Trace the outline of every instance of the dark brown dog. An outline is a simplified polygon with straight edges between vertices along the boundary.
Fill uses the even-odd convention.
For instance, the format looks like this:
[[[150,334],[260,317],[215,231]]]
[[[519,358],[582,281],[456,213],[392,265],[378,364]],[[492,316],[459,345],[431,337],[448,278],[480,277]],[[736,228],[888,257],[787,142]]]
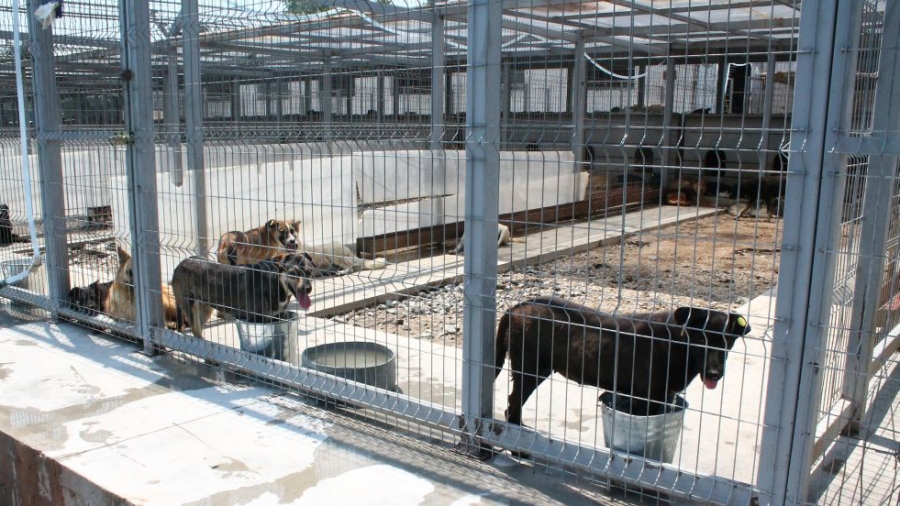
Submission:
[[[592,386],[644,400],[648,411],[674,399],[675,394],[684,390],[698,374],[705,386],[711,390],[724,375],[727,354],[738,338],[751,331],[747,319],[737,314],[683,306],[671,312],[636,314],[628,318],[619,318],[559,298],[547,297],[525,301],[509,309],[500,320],[495,347],[495,364],[498,377],[509,351],[513,383],[506,412],[507,422],[521,424],[522,406],[538,386],[555,371],[582,385]]]
[[[97,280],[84,287],[75,287],[70,290],[68,294],[69,301],[72,305],[73,309],[84,312],[89,316],[93,316],[100,312],[106,312],[107,300],[112,282],[100,282]]]
[[[298,250],[300,221],[276,220],[272,219],[261,226],[245,232],[235,231],[227,232],[221,236],[219,244],[217,258],[220,263],[234,265],[248,265],[271,259],[280,254]]]
[[[272,259],[245,266],[216,263],[201,257],[193,257],[183,260],[176,268],[173,274],[172,284],[177,307],[177,329],[182,332],[187,324],[196,337],[202,338],[203,329],[210,317],[213,309],[217,309],[224,317],[234,317],[257,323],[269,322],[283,315],[291,297],[296,298],[300,307],[307,311],[312,304],[309,295],[312,290],[310,279],[313,267],[310,257],[304,254],[291,253],[280,255]]]
[[[781,216],[783,211],[786,185],[785,175],[758,177],[740,180],[733,191],[733,199],[741,198],[748,199],[747,203],[740,211],[736,213],[736,217],[741,217],[747,215],[753,206],[760,202],[764,202],[769,217]]]

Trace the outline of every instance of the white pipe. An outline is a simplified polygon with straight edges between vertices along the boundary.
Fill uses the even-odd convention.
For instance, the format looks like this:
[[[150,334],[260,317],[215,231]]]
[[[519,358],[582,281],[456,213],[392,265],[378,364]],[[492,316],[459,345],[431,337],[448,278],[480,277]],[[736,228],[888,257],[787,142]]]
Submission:
[[[0,280],[0,288],[14,284],[26,278],[31,271],[41,264],[41,258],[37,240],[37,236],[33,212],[31,182],[28,159],[28,146],[24,86],[21,56],[21,47],[19,19],[19,0],[13,0],[12,6],[14,39],[13,48],[15,63],[16,80],[19,115],[20,143],[25,200],[25,211],[28,221],[30,235],[33,252],[32,262],[29,268],[9,278]]]

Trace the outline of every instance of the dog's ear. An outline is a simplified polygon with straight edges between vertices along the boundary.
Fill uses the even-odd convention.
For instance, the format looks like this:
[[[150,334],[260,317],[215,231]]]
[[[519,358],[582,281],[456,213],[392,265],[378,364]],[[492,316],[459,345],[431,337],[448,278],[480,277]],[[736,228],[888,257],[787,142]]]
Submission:
[[[130,254],[126,252],[123,248],[119,247],[117,247],[117,253],[120,264],[120,265],[126,263],[131,258]]]
[[[277,220],[273,219],[271,219],[266,223],[266,227],[272,229],[277,228],[278,224]]]
[[[680,325],[696,329],[704,329],[706,325],[709,315],[709,311],[706,309],[684,306],[676,309],[673,315],[675,322]]]

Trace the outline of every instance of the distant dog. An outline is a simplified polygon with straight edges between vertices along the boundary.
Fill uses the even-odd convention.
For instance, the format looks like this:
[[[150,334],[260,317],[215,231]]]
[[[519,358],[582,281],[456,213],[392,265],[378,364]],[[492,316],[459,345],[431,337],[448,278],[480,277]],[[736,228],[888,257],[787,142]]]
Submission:
[[[30,242],[28,238],[23,238],[13,233],[13,227],[10,216],[10,210],[8,205],[2,204],[0,207],[0,246],[3,246],[15,243],[25,243]]]
[[[690,206],[696,206],[700,205],[700,197],[706,194],[707,188],[707,182],[702,178],[683,177],[671,181],[663,196],[663,200],[667,205]]]
[[[389,264],[385,259],[377,258],[370,260],[358,257],[347,247],[337,242],[332,242],[319,245],[303,245],[299,247],[302,252],[309,255],[317,275],[333,274],[342,275],[363,270],[374,270],[383,269]]]
[[[501,247],[505,244],[513,242],[524,242],[520,239],[514,238],[511,235],[510,229],[506,225],[498,224],[498,233],[497,248]],[[464,232],[454,249],[450,250],[450,254],[457,254],[462,253],[464,249],[465,234]]]
[[[671,312],[636,314],[627,318],[617,317],[555,297],[542,297],[523,302],[509,309],[500,320],[495,345],[495,377],[499,375],[508,352],[510,357],[513,385],[506,412],[508,423],[521,424],[522,406],[538,386],[555,371],[580,384],[612,391],[644,400],[645,412],[673,400],[676,393],[683,391],[698,374],[706,387],[713,390],[724,374],[727,353],[739,338],[751,331],[747,320],[739,314],[683,306]]]
[[[738,218],[748,215],[754,206],[758,206],[760,202],[764,203],[769,217],[782,216],[786,185],[786,178],[782,175],[743,179],[736,184],[732,193],[732,199],[746,199],[746,204],[738,211],[732,213]]]
[[[74,309],[84,312],[90,316],[95,316],[98,312],[107,312],[107,302],[111,286],[113,282],[101,282],[98,280],[84,287],[75,287],[70,290],[68,294],[68,298]]]
[[[119,262],[119,267],[114,280],[111,284],[106,298],[105,308],[108,312],[109,316],[131,322],[136,322],[136,302],[134,286],[133,265],[133,258],[120,247],[117,251]],[[162,306],[164,313],[164,320],[168,326],[174,326],[176,319],[176,308],[171,286],[165,283],[161,286]]]
[[[214,308],[225,317],[233,317],[257,323],[269,322],[282,316],[292,297],[296,298],[300,307],[307,311],[311,305],[310,294],[312,290],[310,280],[312,265],[309,255],[292,253],[282,255],[251,265],[238,266],[213,262],[205,258],[193,257],[183,260],[175,269],[172,280],[174,295],[177,302],[177,330],[182,331],[189,325],[195,337],[202,338],[204,328]]]
[[[244,232],[236,231],[227,232],[221,236],[218,248],[217,258],[220,263],[234,265],[243,265],[254,264],[274,257],[281,254],[298,250],[300,221],[277,220],[271,219],[261,226]]]

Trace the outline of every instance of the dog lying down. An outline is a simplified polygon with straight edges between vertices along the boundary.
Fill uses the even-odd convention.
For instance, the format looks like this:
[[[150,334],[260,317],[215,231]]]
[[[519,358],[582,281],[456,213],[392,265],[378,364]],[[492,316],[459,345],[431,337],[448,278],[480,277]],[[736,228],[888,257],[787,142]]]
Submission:
[[[383,269],[389,264],[384,258],[377,258],[370,260],[361,258],[355,255],[351,249],[337,242],[332,242],[319,245],[305,245],[301,247],[302,251],[310,256],[313,265],[315,269],[314,275],[342,275],[364,270],[374,270]]]
[[[514,385],[508,399],[506,416],[508,423],[521,424],[522,406],[539,385],[555,371],[577,383],[630,396],[638,401],[628,409],[635,415],[648,415],[673,400],[676,394],[685,390],[698,375],[706,388],[714,390],[724,375],[727,354],[739,338],[751,330],[746,318],[738,314],[692,307],[681,307],[676,310],[617,317],[555,297],[542,297],[520,303],[508,310],[500,320],[495,345],[495,377],[499,376],[508,352]]]
[[[309,295],[312,290],[309,278],[312,270],[311,258],[304,254],[291,253],[282,255],[251,265],[239,266],[217,263],[203,257],[193,257],[183,260],[175,269],[172,280],[172,286],[177,307],[177,330],[184,331],[186,325],[190,327],[195,337],[202,338],[204,328],[212,313],[212,309],[216,309],[225,317],[233,317],[256,323],[270,322],[284,315],[286,307],[293,296],[302,310],[308,310],[312,303]]]
[[[512,237],[509,227],[502,224],[498,224],[498,235],[497,248],[501,247],[505,244],[513,242],[524,242],[524,240]],[[464,249],[465,231],[453,250],[449,250],[451,254],[457,254],[462,253]]]

